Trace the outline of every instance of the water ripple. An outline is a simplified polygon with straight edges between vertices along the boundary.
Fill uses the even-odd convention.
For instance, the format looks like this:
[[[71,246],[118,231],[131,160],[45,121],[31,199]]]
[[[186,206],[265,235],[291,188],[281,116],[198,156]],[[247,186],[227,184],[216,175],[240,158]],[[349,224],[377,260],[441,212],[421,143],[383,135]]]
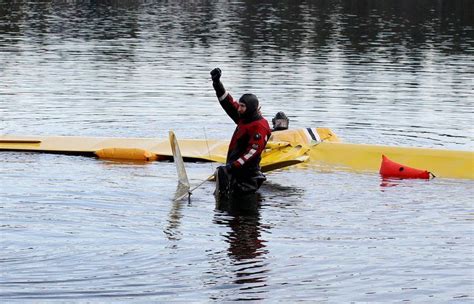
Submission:
[[[14,1],[0,4],[0,29],[0,129],[2,134],[65,135],[167,138],[168,129],[174,129],[180,138],[207,138],[228,139],[235,125],[224,118],[209,80],[209,69],[222,67],[224,85],[236,98],[246,91],[258,94],[266,118],[284,110],[290,118],[290,127],[329,127],[346,142],[432,147],[472,150],[473,40],[469,1],[427,1],[423,10],[409,1],[372,1],[361,3],[330,1],[272,4],[255,1],[227,3],[123,1],[89,2]],[[473,187],[471,181],[436,179],[429,181],[384,181],[376,174],[357,174],[307,166],[273,172],[261,190],[258,203],[244,208],[216,209],[211,182],[194,191],[191,202],[171,202],[176,189],[176,171],[173,163],[131,164],[73,156],[4,152],[0,161],[1,300],[9,302],[68,301],[224,302],[241,300],[275,302],[313,301],[318,302],[472,302]],[[187,168],[192,183],[197,184],[214,171],[214,165],[188,163]]]

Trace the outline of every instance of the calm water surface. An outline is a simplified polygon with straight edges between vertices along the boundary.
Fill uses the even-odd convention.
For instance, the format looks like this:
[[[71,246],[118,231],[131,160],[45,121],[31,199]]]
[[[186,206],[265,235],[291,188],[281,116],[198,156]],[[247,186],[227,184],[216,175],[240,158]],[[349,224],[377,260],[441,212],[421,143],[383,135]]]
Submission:
[[[290,127],[329,127],[345,141],[350,142],[473,150],[474,29],[472,1],[279,1],[172,2],[110,1],[100,4],[93,1],[0,1],[0,129],[2,134],[143,137],[165,138],[172,128],[179,138],[229,138],[234,127],[216,102],[208,72],[215,66],[222,67],[224,85],[237,97],[246,91],[258,94],[267,118],[282,110],[290,116]],[[212,183],[205,184],[194,193],[190,203],[172,201],[177,186],[174,163],[117,163],[82,157],[11,152],[0,153],[0,299],[4,302],[163,302],[172,301],[201,302],[245,300],[260,302],[316,301],[333,303],[364,302],[469,303],[474,299],[473,181],[438,179],[427,181],[382,181],[378,175],[328,171],[305,165],[270,173],[257,202],[239,209],[216,209]],[[206,178],[216,166],[211,164],[188,163],[187,169],[193,185]]]

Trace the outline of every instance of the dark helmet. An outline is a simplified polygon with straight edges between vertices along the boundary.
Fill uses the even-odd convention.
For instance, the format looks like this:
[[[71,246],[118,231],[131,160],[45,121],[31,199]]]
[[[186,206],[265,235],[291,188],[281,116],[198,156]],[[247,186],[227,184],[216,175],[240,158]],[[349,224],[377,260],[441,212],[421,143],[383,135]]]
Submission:
[[[241,96],[239,100],[240,103],[244,103],[246,106],[246,112],[243,114],[246,116],[252,116],[258,110],[259,106],[259,102],[257,96],[253,94],[245,94]]]
[[[272,120],[273,128],[274,131],[283,130],[284,130],[288,129],[289,125],[289,120],[285,113],[280,111],[280,112],[277,113]]]

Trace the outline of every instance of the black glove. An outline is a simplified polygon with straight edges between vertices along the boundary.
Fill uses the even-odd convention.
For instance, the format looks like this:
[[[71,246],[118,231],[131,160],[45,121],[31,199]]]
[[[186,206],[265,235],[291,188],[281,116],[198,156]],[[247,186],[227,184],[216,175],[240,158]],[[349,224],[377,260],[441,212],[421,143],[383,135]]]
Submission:
[[[215,90],[216,94],[217,97],[219,98],[225,94],[225,89],[222,83],[221,81],[220,83],[220,78],[222,74],[220,68],[215,68],[210,72],[213,82],[213,86]]]
[[[226,171],[230,174],[232,173],[233,169],[232,163],[229,163],[224,166],[226,167],[224,167]]]
[[[222,73],[220,69],[221,68],[216,68],[214,69],[210,72],[211,76],[213,82],[219,82],[220,80],[220,76],[221,78]]]

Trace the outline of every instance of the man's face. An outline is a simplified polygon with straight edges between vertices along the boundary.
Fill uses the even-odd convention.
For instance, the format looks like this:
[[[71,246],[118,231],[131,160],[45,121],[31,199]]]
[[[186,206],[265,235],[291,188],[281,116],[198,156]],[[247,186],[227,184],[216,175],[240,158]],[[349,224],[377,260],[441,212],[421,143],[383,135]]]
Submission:
[[[238,113],[241,115],[245,113],[246,109],[247,109],[246,104],[239,102]]]

